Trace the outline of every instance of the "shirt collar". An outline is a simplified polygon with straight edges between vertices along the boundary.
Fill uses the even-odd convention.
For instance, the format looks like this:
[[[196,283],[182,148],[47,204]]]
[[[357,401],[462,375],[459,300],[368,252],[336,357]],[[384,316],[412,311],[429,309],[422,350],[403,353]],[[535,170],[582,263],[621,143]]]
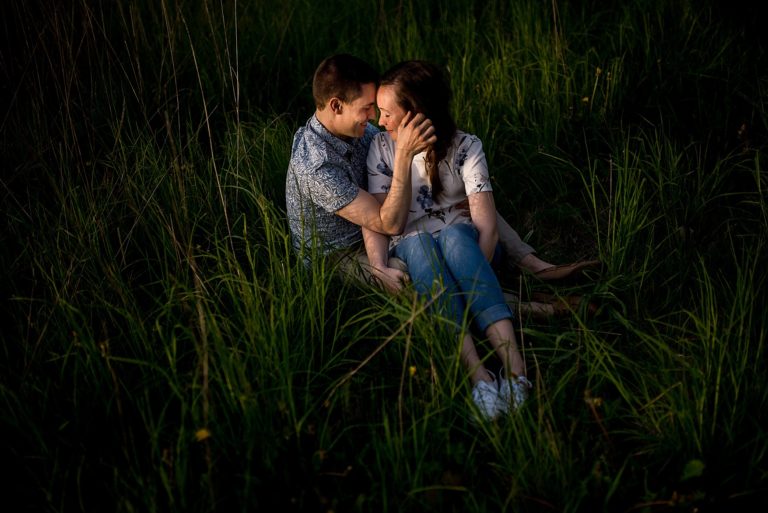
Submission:
[[[310,127],[319,137],[333,147],[336,152],[340,155],[345,156],[350,155],[354,148],[354,144],[360,139],[353,139],[350,143],[334,135],[324,127],[315,114],[310,120]]]

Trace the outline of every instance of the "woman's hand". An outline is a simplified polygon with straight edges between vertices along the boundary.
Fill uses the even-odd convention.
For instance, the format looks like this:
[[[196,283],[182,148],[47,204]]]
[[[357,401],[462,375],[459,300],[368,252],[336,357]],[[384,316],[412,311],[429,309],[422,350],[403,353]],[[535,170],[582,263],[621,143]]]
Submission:
[[[404,116],[399,125],[396,146],[398,154],[406,155],[410,158],[421,152],[426,150],[430,145],[434,144],[437,140],[432,122],[421,113],[415,114],[409,111]]]
[[[408,279],[408,274],[399,269],[394,268],[388,267],[375,267],[371,268],[371,274],[380,286],[392,293],[397,293],[401,291]]]

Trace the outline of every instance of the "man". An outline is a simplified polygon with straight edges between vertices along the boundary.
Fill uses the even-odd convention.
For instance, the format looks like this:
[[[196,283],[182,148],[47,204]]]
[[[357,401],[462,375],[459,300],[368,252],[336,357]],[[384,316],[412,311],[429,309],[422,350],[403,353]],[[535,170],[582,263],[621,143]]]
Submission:
[[[341,54],[327,58],[318,67],[313,78],[313,95],[316,106],[315,114],[295,134],[286,182],[286,202],[293,243],[305,258],[312,254],[313,246],[319,253],[341,259],[344,269],[368,281],[371,274],[394,287],[406,278],[403,270],[383,264],[373,269],[365,264],[361,227],[385,234],[399,234],[405,224],[411,191],[410,159],[435,141],[431,122],[422,115],[409,116],[401,125],[404,135],[403,144],[397,147],[402,156],[400,167],[395,165],[392,188],[386,202],[381,204],[367,192],[366,158],[370,142],[377,129],[368,121],[376,118],[375,103],[378,75],[367,63],[351,55]]]
[[[376,94],[379,74],[365,62],[349,54],[337,54],[322,61],[316,70],[313,79],[313,95],[316,107],[314,115],[295,134],[286,181],[286,203],[293,244],[306,261],[313,255],[325,255],[339,260],[342,270],[368,282],[376,281],[390,290],[399,290],[407,277],[404,265],[393,258],[369,263],[362,242],[365,229],[389,235],[399,234],[403,229],[411,199],[411,159],[436,141],[431,122],[420,114],[406,116],[400,125],[392,187],[382,205],[367,190],[366,156],[372,137],[378,130],[368,121],[376,119]],[[515,264],[545,279],[559,279],[586,266],[583,262],[556,267],[536,257],[533,248],[523,242],[507,223],[499,217],[499,238],[505,250]]]

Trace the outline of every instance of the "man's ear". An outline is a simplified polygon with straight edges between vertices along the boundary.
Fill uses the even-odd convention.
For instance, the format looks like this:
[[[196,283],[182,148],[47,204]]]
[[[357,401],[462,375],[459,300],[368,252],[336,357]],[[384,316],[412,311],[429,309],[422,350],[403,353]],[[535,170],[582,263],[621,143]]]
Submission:
[[[342,103],[340,99],[334,97],[330,100],[329,105],[331,109],[334,114],[341,114],[342,112]]]

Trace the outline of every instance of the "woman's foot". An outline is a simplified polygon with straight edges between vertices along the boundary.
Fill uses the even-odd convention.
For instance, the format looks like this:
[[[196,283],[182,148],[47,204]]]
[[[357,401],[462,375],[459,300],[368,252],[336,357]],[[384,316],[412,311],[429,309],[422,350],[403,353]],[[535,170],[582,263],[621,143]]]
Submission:
[[[480,380],[474,385],[471,392],[472,398],[480,418],[483,420],[493,420],[497,418],[499,413],[498,407],[499,399],[499,392],[497,387],[495,381],[484,381]]]
[[[507,378],[500,377],[497,407],[498,413],[507,414],[516,411],[523,405],[527,398],[532,385],[525,376],[520,375]]]

